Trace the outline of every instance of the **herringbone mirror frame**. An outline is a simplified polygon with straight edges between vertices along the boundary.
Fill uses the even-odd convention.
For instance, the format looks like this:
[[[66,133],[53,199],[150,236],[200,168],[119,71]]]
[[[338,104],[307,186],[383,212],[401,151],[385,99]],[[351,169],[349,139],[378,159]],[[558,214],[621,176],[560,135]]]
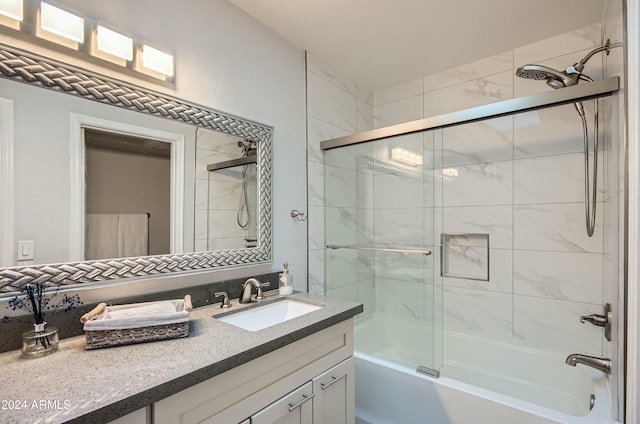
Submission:
[[[200,106],[126,82],[120,81],[28,52],[0,44],[0,77],[9,79],[134,111],[210,129],[259,142],[258,175],[259,209],[258,226],[258,247],[250,248],[140,257],[4,268],[0,268],[0,297],[13,294],[28,284],[39,283],[49,287],[106,282],[121,279],[198,270],[237,265],[270,262],[272,257],[271,222],[271,150],[273,128]]]

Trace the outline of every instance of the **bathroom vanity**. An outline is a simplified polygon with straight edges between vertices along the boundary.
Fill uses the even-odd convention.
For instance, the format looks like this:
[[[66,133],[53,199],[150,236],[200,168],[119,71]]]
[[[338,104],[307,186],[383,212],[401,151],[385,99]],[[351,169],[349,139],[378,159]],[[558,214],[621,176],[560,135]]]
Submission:
[[[0,355],[0,361],[4,380],[3,399],[13,400],[12,407],[0,411],[0,421],[8,423],[37,422],[114,422],[118,424],[235,423],[273,423],[285,418],[286,422],[317,423],[354,423],[353,336],[353,317],[364,309],[361,304],[306,294],[296,294],[287,298],[323,307],[298,317],[255,331],[249,331],[214,318],[228,315],[246,308],[261,308],[255,304],[239,305],[234,300],[232,308],[222,309],[217,305],[197,309],[191,312],[190,334],[188,338],[86,351],[83,337],[61,341],[59,352],[37,360],[22,360],[18,351]],[[275,296],[262,302],[282,302]]]

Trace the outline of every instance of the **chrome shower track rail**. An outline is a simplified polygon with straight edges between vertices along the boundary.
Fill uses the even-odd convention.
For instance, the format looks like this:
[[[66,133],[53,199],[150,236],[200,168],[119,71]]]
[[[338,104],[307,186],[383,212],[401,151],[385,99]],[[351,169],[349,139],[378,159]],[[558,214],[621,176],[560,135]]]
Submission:
[[[326,247],[330,249],[342,249],[365,250],[370,251],[391,252],[398,253],[417,254],[421,254],[425,256],[431,255],[433,253],[429,250],[423,249],[413,249],[391,248],[386,248],[368,247],[352,245],[327,245]]]
[[[606,79],[527,96],[445,114],[346,136],[321,142],[321,150],[327,150],[417,132],[455,126],[478,121],[484,120],[552,107],[611,95],[619,90],[619,77],[613,77]]]

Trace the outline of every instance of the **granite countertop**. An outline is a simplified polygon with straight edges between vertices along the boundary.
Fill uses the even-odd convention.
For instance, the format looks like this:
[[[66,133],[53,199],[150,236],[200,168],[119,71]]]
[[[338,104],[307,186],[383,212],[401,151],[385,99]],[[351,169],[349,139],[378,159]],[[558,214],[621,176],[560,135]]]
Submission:
[[[0,393],[0,423],[17,423],[106,422],[139,409],[309,335],[355,316],[364,309],[359,303],[303,293],[298,293],[287,297],[324,306],[320,309],[296,318],[256,332],[250,332],[212,318],[254,305],[239,305],[237,299],[232,301],[233,309],[221,309],[218,304],[192,310],[189,337],[170,340],[93,350],[85,350],[84,336],[61,340],[58,352],[42,358],[26,360],[21,358],[19,350],[0,354],[0,370],[2,377],[2,389]],[[276,301],[281,296],[271,295],[261,303]]]

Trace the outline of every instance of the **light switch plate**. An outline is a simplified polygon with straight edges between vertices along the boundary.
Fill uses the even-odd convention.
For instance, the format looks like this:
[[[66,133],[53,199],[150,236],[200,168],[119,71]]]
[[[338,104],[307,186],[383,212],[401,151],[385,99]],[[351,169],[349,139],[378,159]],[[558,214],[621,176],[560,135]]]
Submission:
[[[17,241],[17,261],[29,261],[34,259],[34,241],[32,240]]]

